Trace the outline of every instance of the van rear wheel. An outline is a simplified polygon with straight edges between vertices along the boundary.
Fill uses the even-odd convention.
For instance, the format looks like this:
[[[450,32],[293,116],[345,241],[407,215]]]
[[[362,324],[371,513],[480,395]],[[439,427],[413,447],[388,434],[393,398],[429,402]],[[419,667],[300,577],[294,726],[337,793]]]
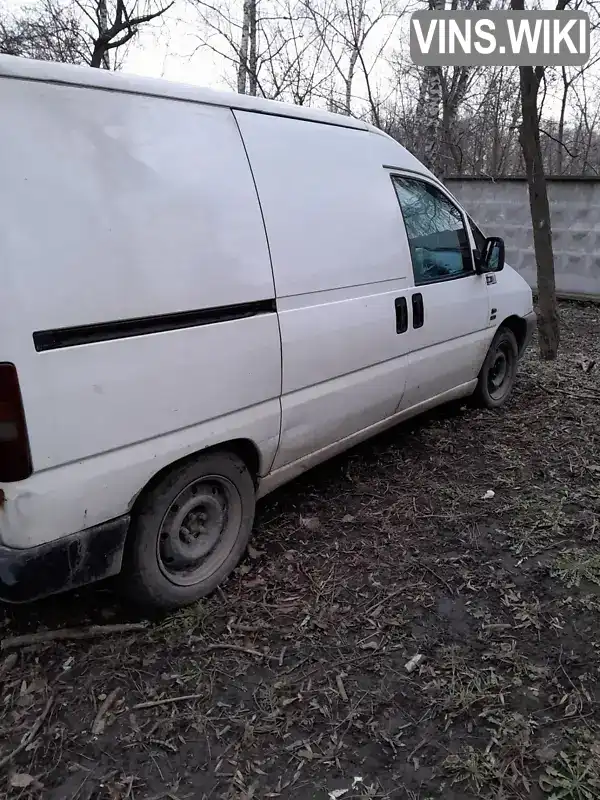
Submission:
[[[476,389],[474,393],[474,399],[479,406],[490,409],[496,409],[505,404],[511,394],[515,384],[518,364],[518,345],[514,334],[509,328],[501,327],[497,332],[488,351],[487,355],[479,375]]]
[[[255,487],[251,474],[241,459],[229,452],[204,453],[191,463],[175,468],[143,496],[131,526],[122,577],[125,591],[138,605],[155,610],[170,610],[190,604],[214,591],[235,568],[243,555],[251,534],[255,510]]]

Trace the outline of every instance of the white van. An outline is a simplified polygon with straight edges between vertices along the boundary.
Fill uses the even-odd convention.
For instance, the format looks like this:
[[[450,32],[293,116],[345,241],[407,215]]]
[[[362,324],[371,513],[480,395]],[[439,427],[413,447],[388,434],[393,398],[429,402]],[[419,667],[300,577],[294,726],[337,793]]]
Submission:
[[[256,499],[315,465],[398,422],[451,399],[472,396],[489,409],[503,405],[512,388],[519,358],[529,343],[535,323],[530,286],[505,263],[501,239],[485,239],[449,191],[397,142],[364,122],[311,109],[99,70],[0,56],[0,281],[0,598],[10,602],[27,601],[121,573],[123,586],[138,603],[161,609],[180,607],[212,591],[231,573],[244,553],[252,530]]]

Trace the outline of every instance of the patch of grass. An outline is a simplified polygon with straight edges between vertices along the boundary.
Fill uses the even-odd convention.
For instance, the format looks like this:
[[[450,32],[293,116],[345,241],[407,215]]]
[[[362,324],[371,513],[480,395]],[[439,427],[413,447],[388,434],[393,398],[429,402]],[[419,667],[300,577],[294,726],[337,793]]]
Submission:
[[[446,774],[450,776],[452,783],[463,783],[480,798],[494,798],[494,800],[504,800],[522,791],[530,793],[533,781],[529,763],[533,746],[534,723],[519,712],[502,712],[488,715],[485,721],[489,732],[489,740],[487,746],[483,749],[467,746],[457,754],[447,757],[443,765]]]
[[[540,788],[549,796],[548,800],[597,800],[600,795],[600,774],[597,753],[587,751],[577,750],[571,753],[561,752],[551,764],[547,765],[544,773],[539,779]]]
[[[579,548],[562,551],[550,567],[550,577],[557,577],[565,583],[568,588],[579,587],[583,579],[600,586],[600,554]]]
[[[435,671],[430,682],[424,685],[424,689],[431,698],[431,703],[438,713],[443,713],[446,719],[446,728],[450,728],[457,720],[464,720],[471,730],[479,721],[494,710],[501,710],[504,706],[506,693],[512,688],[512,681],[498,675],[494,667],[490,666],[478,669],[474,669],[462,650],[455,646],[440,649],[437,660],[439,667]]]
[[[543,793],[548,796],[547,800],[597,800],[600,795],[600,776],[597,749],[572,748],[558,753],[544,768],[542,774],[535,778],[543,752],[539,750],[537,758],[533,746],[533,730],[529,722],[519,714],[507,715],[506,721],[498,718],[489,743],[483,750],[468,746],[458,754],[449,756],[444,763],[445,771],[453,784],[460,783],[481,798],[500,800],[530,795],[536,782]]]

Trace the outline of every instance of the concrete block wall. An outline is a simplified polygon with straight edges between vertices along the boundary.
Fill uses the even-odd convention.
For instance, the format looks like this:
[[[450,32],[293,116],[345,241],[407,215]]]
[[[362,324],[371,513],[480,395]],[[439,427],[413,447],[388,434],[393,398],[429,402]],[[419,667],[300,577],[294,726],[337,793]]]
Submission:
[[[555,264],[557,291],[561,295],[592,297],[600,300],[600,179],[549,179],[548,183]],[[457,197],[485,235],[496,235],[504,237],[506,248],[506,262],[521,273],[533,288],[537,284],[527,183],[521,179],[499,179],[494,182],[487,180],[461,178],[446,180],[447,188]]]

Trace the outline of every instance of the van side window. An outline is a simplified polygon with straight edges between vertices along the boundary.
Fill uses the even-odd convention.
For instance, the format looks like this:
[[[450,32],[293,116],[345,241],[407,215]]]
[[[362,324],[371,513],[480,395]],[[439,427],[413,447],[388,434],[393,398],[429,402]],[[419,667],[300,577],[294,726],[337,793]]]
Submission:
[[[474,274],[474,270],[469,240],[462,213],[447,197],[434,186],[425,182],[411,178],[393,176],[392,179],[401,208],[408,236],[416,285],[446,280]]]

